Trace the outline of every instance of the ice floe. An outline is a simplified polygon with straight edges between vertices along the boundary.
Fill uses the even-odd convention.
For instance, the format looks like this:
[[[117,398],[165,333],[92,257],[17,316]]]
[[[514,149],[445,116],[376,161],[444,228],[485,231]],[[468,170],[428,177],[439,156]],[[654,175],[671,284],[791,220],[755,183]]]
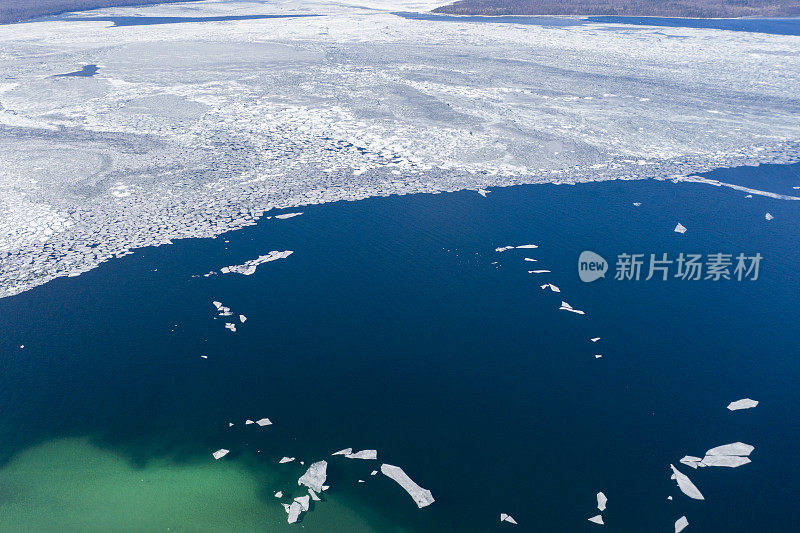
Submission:
[[[334,452],[330,455],[346,455],[351,454],[353,449],[351,448],[347,448],[336,452]]]
[[[538,247],[538,245],[530,244],[527,244],[523,245],[519,245],[514,248],[521,249],[537,249]]]
[[[759,402],[748,398],[744,398],[730,403],[726,408],[732,411],[747,409],[753,408],[757,406]]]
[[[241,314],[239,316],[240,323],[244,324],[243,323],[247,320],[247,317],[245,315]]]
[[[295,461],[296,458],[295,457],[291,457],[283,456],[279,461],[280,464],[291,462]]]
[[[283,504],[284,507],[288,515],[288,524],[296,523],[299,517],[303,510],[302,505],[296,501],[292,501],[291,505],[287,504]]]
[[[396,482],[411,496],[419,508],[425,507],[431,504],[435,501],[432,495],[431,491],[424,489],[418,485],[404,472],[402,468],[392,465],[382,463],[381,468],[382,473]]]
[[[548,273],[552,272],[550,270],[540,269],[538,270],[532,270],[527,272],[531,274],[537,274]]]
[[[229,450],[223,448],[212,453],[213,459],[218,460],[230,453],[230,450]]]
[[[602,492],[598,492],[596,497],[597,499],[597,506],[598,510],[602,511],[606,510],[607,498],[603,492],[601,491]]]
[[[254,424],[254,421],[253,420],[247,419],[245,423],[245,425],[249,425]]]
[[[510,515],[505,513],[501,513],[500,516],[500,521],[503,522],[511,523],[512,524],[517,525],[517,523],[515,519]]]
[[[283,496],[283,495],[282,491],[278,491],[274,493],[274,497],[277,498],[282,498]]]
[[[735,468],[749,463],[752,461],[747,457],[738,456],[732,455],[707,455],[702,459],[701,466],[707,466],[726,467]]]
[[[572,312],[577,314],[584,315],[584,311],[580,310],[574,309],[571,305],[564,301],[562,301],[559,310],[563,310]]]
[[[255,259],[246,261],[246,262],[240,265],[232,265],[221,268],[220,272],[225,274],[230,273],[236,273],[244,275],[251,275],[256,272],[258,266],[264,263],[287,258],[294,252],[286,249],[286,251],[272,251],[265,255],[262,255]]]
[[[298,480],[298,485],[303,485],[317,492],[321,492],[327,476],[327,462],[323,460],[311,464],[305,473]]]
[[[524,261],[532,262],[536,262],[539,260],[532,258],[526,257],[525,256]]]
[[[499,247],[494,250],[497,252],[503,252],[512,249],[514,249],[514,246],[506,246],[502,247]]]
[[[308,492],[310,496],[313,501],[321,501],[321,499],[313,489],[309,488],[308,487]]]
[[[556,286],[548,283],[548,284],[541,285],[541,289],[548,289],[548,288],[553,292],[560,292],[560,291],[559,287]]]
[[[224,327],[232,332],[236,332],[237,330],[236,325],[233,323],[227,322]]]
[[[272,423],[270,419],[268,418],[262,418],[254,422],[258,425],[263,427],[264,426],[271,425]]]
[[[477,193],[484,197],[486,197],[491,191],[484,189],[479,189],[478,188]]]
[[[590,522],[601,525],[604,525],[604,523],[602,515],[597,515],[588,519]]]
[[[345,457],[352,459],[375,460],[377,459],[377,450],[362,450],[358,452],[345,454]]]
[[[694,469],[697,469],[703,459],[699,457],[691,456],[684,456],[679,462]]]
[[[601,339],[601,337],[594,337],[596,338],[591,338],[590,341],[594,343],[595,343]]]
[[[687,228],[680,223],[678,223],[675,228],[674,230],[675,232],[683,234],[684,233],[687,231]]]
[[[291,212],[293,213],[288,213],[276,215],[274,215],[274,218],[279,219],[288,219],[293,217],[302,215],[304,213],[302,212]]]
[[[769,221],[775,219],[773,218],[775,217],[768,212],[765,215],[765,219]]]
[[[673,474],[670,478],[675,480],[679,488],[684,494],[693,499],[704,500],[702,493],[699,490],[691,481],[687,476],[675,468],[674,465],[670,464]]]
[[[689,524],[688,520],[686,516],[682,516],[675,522],[674,527],[674,533],[679,533],[683,531]]]
[[[740,442],[736,442],[734,443],[718,446],[708,450],[706,456],[716,455],[739,456],[749,456],[752,451],[755,448],[751,445]]]

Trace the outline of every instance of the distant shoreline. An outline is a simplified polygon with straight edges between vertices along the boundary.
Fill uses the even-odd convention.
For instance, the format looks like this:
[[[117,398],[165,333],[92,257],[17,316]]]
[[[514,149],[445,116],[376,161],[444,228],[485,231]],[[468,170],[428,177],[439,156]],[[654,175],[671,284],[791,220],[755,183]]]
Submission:
[[[140,7],[152,5],[194,2],[201,0],[41,0],[37,1],[31,0],[5,0],[9,2],[14,1],[16,5],[0,5],[0,25],[14,24],[34,21],[41,18],[61,15],[69,13],[87,11],[113,7]]]
[[[438,14],[476,16],[537,16],[590,17],[598,16],[621,17],[702,19],[713,20],[724,19],[791,18],[800,17],[800,0],[756,0],[750,5],[742,5],[731,0],[667,0],[663,2],[656,2],[652,0],[458,0],[453,3],[435,8],[430,13]]]

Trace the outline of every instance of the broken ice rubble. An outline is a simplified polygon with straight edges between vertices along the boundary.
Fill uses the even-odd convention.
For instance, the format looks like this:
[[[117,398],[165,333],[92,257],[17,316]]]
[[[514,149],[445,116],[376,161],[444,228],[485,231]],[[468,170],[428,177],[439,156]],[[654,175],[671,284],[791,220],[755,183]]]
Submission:
[[[251,275],[256,272],[257,267],[261,264],[268,262],[286,258],[294,252],[290,251],[272,251],[255,259],[247,261],[243,264],[239,265],[233,265],[221,268],[220,271],[225,274],[230,273],[238,273],[244,275]]]

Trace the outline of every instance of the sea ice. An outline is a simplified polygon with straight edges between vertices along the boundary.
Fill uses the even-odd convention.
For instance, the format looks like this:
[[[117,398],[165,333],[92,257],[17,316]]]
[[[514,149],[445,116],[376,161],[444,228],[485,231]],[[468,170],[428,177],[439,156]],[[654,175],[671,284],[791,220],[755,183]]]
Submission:
[[[240,313],[239,318],[240,322],[243,323],[247,320],[247,317],[245,315],[241,314]]]
[[[301,505],[298,501],[293,501],[291,505],[283,504],[288,514],[288,523],[295,523],[303,510]]]
[[[503,252],[512,249],[514,249],[514,246],[506,246],[502,247],[499,247],[494,250],[497,252]]]
[[[304,496],[294,498],[294,501],[300,504],[303,511],[308,511],[310,504],[310,498],[309,494]]]
[[[349,453],[344,456],[351,459],[377,460],[377,450],[362,450],[355,453]]]
[[[563,301],[562,300],[560,309],[558,310],[563,310],[573,312],[577,314],[584,315],[584,311],[575,309],[569,304]]]
[[[722,445],[711,449],[706,452],[706,456],[717,455],[740,456],[749,456],[755,447],[741,442],[736,442],[730,444]]]
[[[274,497],[278,498],[282,498],[283,496],[283,495],[282,491],[277,491],[276,493],[275,491]]]
[[[477,193],[484,197],[486,197],[491,191],[484,189],[479,189],[478,188]]]
[[[602,516],[603,515],[595,515],[587,520],[596,524],[603,525],[604,523]]]
[[[773,215],[771,215],[768,211],[765,215],[765,219],[769,221],[774,219]]]
[[[524,261],[533,262],[537,262],[537,259],[525,257],[524,260]]]
[[[292,213],[288,213],[276,215],[275,214],[274,218],[279,219],[286,219],[301,215],[304,213],[302,212],[294,212]]]
[[[286,251],[272,251],[255,259],[247,261],[240,265],[233,265],[221,268],[220,272],[225,274],[230,273],[238,273],[244,275],[251,275],[256,272],[258,266],[264,263],[286,258],[294,252],[288,250]]]
[[[264,418],[257,420],[255,423],[258,425],[264,427],[262,426],[272,425],[272,423],[270,419],[268,418]]]
[[[530,244],[525,244],[527,245],[521,245],[515,247],[518,249],[534,249],[538,248],[538,245]]]
[[[692,456],[684,456],[679,462],[694,469],[698,468],[699,464],[703,459],[698,457]]]
[[[597,495],[597,504],[598,510],[602,511],[606,510],[607,498],[603,492],[598,492]]]
[[[311,464],[305,474],[302,475],[298,480],[298,485],[304,485],[317,492],[321,492],[327,476],[327,462],[323,460]]]
[[[545,273],[549,273],[552,271],[548,270],[540,269],[541,270],[536,270],[528,271],[528,273],[537,274]]]
[[[250,425],[255,423],[254,422],[253,420],[247,419],[245,423],[246,425]]]
[[[295,461],[295,457],[289,457],[283,456],[279,461],[280,464],[291,462]]]
[[[321,497],[320,499],[316,492],[315,494],[314,489],[308,488],[308,492],[310,496],[313,501],[321,501]]]
[[[708,455],[702,459],[702,465],[707,466],[726,467],[735,468],[751,462],[751,460],[747,457],[732,455]]]
[[[686,475],[677,470],[674,465],[670,464],[673,474],[670,478],[676,480],[678,486],[683,493],[693,499],[704,500],[704,498],[702,494]]]
[[[687,230],[687,228],[680,223],[678,223],[675,228],[674,231],[682,234],[686,232]]]
[[[213,456],[215,460],[218,460],[226,455],[231,451],[226,449],[221,449],[214,452],[213,452],[212,456]]]
[[[748,398],[744,398],[730,403],[727,408],[732,411],[753,408],[757,406],[759,402]]]
[[[332,453],[332,455],[348,455],[352,453],[352,448],[348,448]]]
[[[541,286],[541,289],[545,289],[549,288],[552,292],[560,292],[560,289],[556,286],[552,284],[545,284]]]
[[[382,473],[396,482],[412,497],[419,508],[427,506],[435,501],[432,495],[431,491],[422,488],[409,478],[405,472],[399,467],[387,464],[381,464],[381,471]]]
[[[512,516],[505,513],[501,513],[500,516],[500,521],[503,522],[507,522],[512,524],[517,525],[516,521]]]
[[[596,342],[600,340],[602,338],[600,337],[596,337],[594,338],[590,338],[591,342]]]
[[[235,324],[231,323],[226,323],[225,326],[225,328],[230,330],[232,332],[236,332],[236,328]]]
[[[685,529],[689,524],[688,519],[685,517],[687,516],[683,516],[676,520],[674,527],[674,531],[675,533],[679,533]]]

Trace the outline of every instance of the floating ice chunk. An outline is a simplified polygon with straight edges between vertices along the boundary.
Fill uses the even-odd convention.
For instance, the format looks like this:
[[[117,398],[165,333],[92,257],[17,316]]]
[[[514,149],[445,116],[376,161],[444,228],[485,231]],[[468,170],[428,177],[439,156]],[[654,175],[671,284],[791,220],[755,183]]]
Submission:
[[[235,425],[231,422],[229,422],[228,426],[231,427]]]
[[[549,273],[552,271],[548,270],[543,270],[536,270],[528,271],[528,273],[537,274],[545,273]]]
[[[716,447],[711,449],[706,452],[706,456],[718,455],[739,456],[749,456],[755,447],[741,442],[736,442],[734,443],[728,444]]]
[[[699,464],[702,460],[702,458],[691,456],[684,456],[680,461],[680,463],[695,469],[699,466]]]
[[[201,358],[208,359],[208,356],[206,355],[202,355]]]
[[[294,501],[300,504],[303,511],[308,511],[310,504],[310,498],[309,494],[304,496],[294,498]]]
[[[494,250],[497,252],[503,252],[514,248],[514,246],[505,246],[503,247],[499,247]]]
[[[283,456],[279,461],[280,464],[291,462],[295,461],[295,457],[289,457]]]
[[[503,522],[507,522],[512,524],[517,525],[517,523],[515,519],[511,516],[505,513],[501,513],[500,516],[500,521]]]
[[[212,303],[216,308],[217,310],[221,310],[222,306],[222,303],[218,301],[213,301]]]
[[[757,406],[759,402],[748,398],[744,398],[730,403],[727,408],[732,411],[753,408]]]
[[[278,498],[282,498],[283,496],[283,495],[282,491],[277,491],[274,495],[274,497]]]
[[[586,314],[583,312],[585,311],[575,309],[571,307],[572,306],[564,301],[562,301],[559,310],[563,310],[573,312],[582,315]]]
[[[687,228],[680,223],[678,223],[675,228],[674,231],[682,234],[686,232],[687,230]]]
[[[240,313],[239,318],[240,322],[243,323],[247,320],[247,317],[245,315],[241,314]]]
[[[597,506],[600,511],[604,511],[606,509],[607,499],[603,492],[598,492],[597,495]]]
[[[359,478],[358,483],[365,483],[365,481],[360,479]]]
[[[598,341],[602,338],[600,337],[595,337],[590,339],[593,343]]]
[[[674,529],[675,533],[679,533],[685,529],[689,524],[688,520],[686,516],[682,516],[675,522]]]
[[[479,189],[478,188],[477,193],[484,197],[486,197],[491,191],[484,189]]]
[[[272,251],[255,259],[247,261],[243,264],[239,265],[233,265],[221,268],[220,271],[225,274],[230,273],[237,273],[245,275],[250,275],[254,273],[259,265],[268,262],[286,258],[292,254],[294,251]]]
[[[746,198],[753,198],[753,195],[751,194],[749,194],[744,197]]]
[[[315,493],[313,489],[309,488],[308,487],[308,492],[310,496],[313,501],[321,501],[321,498]]]
[[[212,455],[216,461],[227,455],[230,451],[230,450],[225,449],[221,449],[212,453]]]
[[[638,207],[639,206],[643,205],[642,204],[641,202],[633,202],[633,205]]]
[[[765,219],[769,221],[774,219],[773,215],[771,215],[768,211],[765,215]]]
[[[258,425],[264,427],[262,426],[272,425],[272,423],[270,419],[268,418],[264,418],[257,420],[255,423]]]
[[[230,330],[232,332],[236,332],[236,328],[235,324],[231,323],[226,323],[225,326],[225,328]]]
[[[588,521],[595,523],[595,524],[604,525],[604,521],[603,520],[602,515],[597,515],[588,519]]]
[[[541,289],[545,289],[549,288],[552,292],[560,292],[560,289],[556,286],[552,284],[545,284],[541,286]]]
[[[538,245],[530,244],[525,244],[527,245],[521,245],[515,247],[518,249],[534,249],[538,248]]]
[[[537,262],[538,260],[533,258],[525,257],[524,260],[530,262]]]
[[[322,486],[322,491],[325,491],[329,489],[329,486],[325,485]]]
[[[702,465],[709,466],[726,467],[735,468],[751,462],[751,460],[747,457],[728,455],[708,455],[702,459]]]
[[[351,459],[377,460],[377,450],[363,450],[355,453],[349,453],[344,456]]]
[[[370,474],[371,476],[375,476],[378,472],[377,470],[373,470]]]
[[[595,358],[597,359],[602,358],[602,355],[600,354],[595,354]]]
[[[671,463],[670,466],[673,472],[671,479],[675,479],[680,490],[686,495],[693,499],[704,500],[703,496],[699,490],[686,475],[677,470]]]
[[[672,499],[674,498],[670,495],[671,496],[667,496],[667,499],[670,501],[674,500]]]
[[[255,423],[254,422],[253,420],[247,419],[245,423],[246,425],[250,425]]]
[[[332,453],[332,455],[348,455],[352,453],[352,448],[348,448]]]
[[[303,485],[317,492],[321,492],[327,475],[327,462],[323,460],[311,464],[305,474],[302,475],[298,480],[298,485]]]
[[[303,509],[300,503],[295,501],[290,505],[284,504],[284,508],[285,508],[288,514],[288,523],[295,523],[299,517]]]
[[[382,473],[396,482],[412,497],[419,508],[426,507],[435,501],[430,491],[422,488],[409,478],[405,472],[399,467],[387,464],[381,464],[381,471]]]
[[[301,215],[304,213],[302,212],[291,212],[293,213],[288,213],[276,215],[275,214],[274,218],[279,219],[286,219]]]

